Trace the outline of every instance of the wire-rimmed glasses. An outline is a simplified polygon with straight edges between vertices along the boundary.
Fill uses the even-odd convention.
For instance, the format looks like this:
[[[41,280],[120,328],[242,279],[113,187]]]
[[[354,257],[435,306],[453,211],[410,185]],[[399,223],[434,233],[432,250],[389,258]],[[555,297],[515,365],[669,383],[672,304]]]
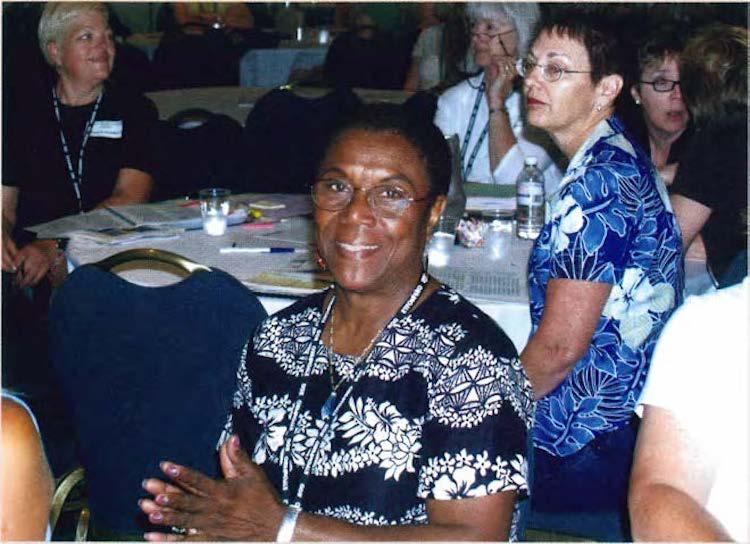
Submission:
[[[392,218],[397,217],[404,213],[412,203],[424,201],[430,199],[430,195],[418,199],[406,188],[401,185],[390,183],[381,184],[365,189],[358,187],[354,187],[349,183],[344,181],[323,179],[314,183],[311,190],[313,201],[316,207],[328,211],[340,211],[347,207],[352,201],[355,191],[363,191],[369,206],[373,213],[379,217]]]
[[[516,30],[512,28],[508,30],[500,32],[494,33],[483,31],[478,31],[474,29],[478,25],[474,24],[471,29],[471,36],[475,38],[484,38],[490,41],[497,38],[505,56],[512,56],[509,52],[508,48],[505,45],[502,36],[510,34],[516,32]]]
[[[672,80],[664,78],[657,78],[656,80],[650,81],[641,80],[640,83],[651,85],[653,87],[654,91],[662,93],[671,92],[676,86],[681,84],[679,80]]]
[[[560,80],[565,73],[574,73],[579,74],[584,73],[591,74],[591,71],[571,70],[553,63],[541,64],[530,58],[525,58],[516,60],[516,70],[521,77],[528,77],[536,67],[540,68],[543,79],[549,82],[555,82]]]

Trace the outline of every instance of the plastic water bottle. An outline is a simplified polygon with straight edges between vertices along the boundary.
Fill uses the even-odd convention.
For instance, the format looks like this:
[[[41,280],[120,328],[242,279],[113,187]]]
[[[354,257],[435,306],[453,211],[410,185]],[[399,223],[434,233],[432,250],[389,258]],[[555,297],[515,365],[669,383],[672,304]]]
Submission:
[[[524,166],[516,181],[516,189],[517,203],[516,216],[517,228],[516,233],[519,238],[528,239],[536,239],[539,234],[544,223],[544,205],[545,199],[543,174],[537,166],[537,159],[533,157],[527,157],[524,162]]]

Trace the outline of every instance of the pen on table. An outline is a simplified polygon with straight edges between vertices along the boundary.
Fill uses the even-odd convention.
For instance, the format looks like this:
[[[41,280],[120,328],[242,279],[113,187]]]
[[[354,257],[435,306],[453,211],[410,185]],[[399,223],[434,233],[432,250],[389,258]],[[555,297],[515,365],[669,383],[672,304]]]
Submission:
[[[235,242],[231,247],[223,247],[218,251],[221,253],[302,253],[309,252],[307,248],[276,247],[237,247]]]

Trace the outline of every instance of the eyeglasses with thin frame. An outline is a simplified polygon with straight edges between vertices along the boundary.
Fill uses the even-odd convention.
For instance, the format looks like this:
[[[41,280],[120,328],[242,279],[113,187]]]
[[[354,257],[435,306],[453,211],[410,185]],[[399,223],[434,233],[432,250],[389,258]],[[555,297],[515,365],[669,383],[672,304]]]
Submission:
[[[656,92],[662,93],[671,92],[676,86],[681,84],[679,80],[672,80],[664,78],[657,78],[656,80],[650,81],[641,80],[640,83],[651,85]]]
[[[339,211],[345,209],[353,199],[355,191],[363,191],[369,206],[375,215],[385,218],[395,218],[404,213],[413,203],[425,201],[431,199],[430,195],[420,198],[416,198],[404,187],[396,184],[388,183],[377,185],[368,189],[354,187],[348,182],[330,179],[322,179],[314,183],[311,190],[313,201],[316,207],[328,211]]]
[[[549,82],[555,82],[560,80],[564,74],[568,73],[581,74],[591,74],[592,71],[573,70],[565,68],[553,63],[541,64],[530,58],[516,60],[516,70],[521,77],[528,77],[536,67],[540,68],[543,79]]]
[[[490,41],[497,38],[505,56],[512,56],[509,52],[503,41],[502,36],[516,32],[515,29],[510,29],[503,32],[494,33],[484,32],[480,32],[473,30],[472,26],[471,35],[473,37],[484,37]]]

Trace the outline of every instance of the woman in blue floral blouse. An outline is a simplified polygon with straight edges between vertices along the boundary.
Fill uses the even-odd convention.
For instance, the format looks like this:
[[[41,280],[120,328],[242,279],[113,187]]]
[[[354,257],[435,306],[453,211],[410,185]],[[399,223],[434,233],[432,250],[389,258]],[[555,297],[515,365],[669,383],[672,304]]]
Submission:
[[[370,106],[338,130],[327,149],[312,190],[318,252],[333,274],[336,286],[299,301],[266,320],[250,340],[240,366],[234,408],[219,453],[225,480],[215,481],[174,463],[162,463],[164,472],[183,492],[155,479],[146,482],[145,489],[156,497],[140,502],[152,523],[187,528],[188,537],[204,540],[327,541],[396,540],[506,540],[514,538],[514,503],[527,493],[527,431],[532,425],[533,392],[511,342],[490,318],[451,289],[433,280],[423,271],[422,256],[428,238],[443,209],[450,176],[450,154],[441,132],[427,120],[412,119],[397,106]],[[150,533],[147,539],[164,540],[165,534]]]
[[[621,122],[612,114],[623,85],[621,54],[613,32],[602,20],[564,14],[546,22],[539,31],[527,58],[519,62],[518,69],[525,78],[524,87],[529,123],[547,131],[570,160],[559,189],[548,198],[546,222],[534,246],[529,263],[529,288],[533,334],[521,357],[539,399],[533,433],[534,457],[531,525],[606,540],[620,540],[627,537],[626,493],[636,431],[633,415],[657,337],[674,308],[682,301],[681,237],[664,188],[648,156],[623,129]]]

